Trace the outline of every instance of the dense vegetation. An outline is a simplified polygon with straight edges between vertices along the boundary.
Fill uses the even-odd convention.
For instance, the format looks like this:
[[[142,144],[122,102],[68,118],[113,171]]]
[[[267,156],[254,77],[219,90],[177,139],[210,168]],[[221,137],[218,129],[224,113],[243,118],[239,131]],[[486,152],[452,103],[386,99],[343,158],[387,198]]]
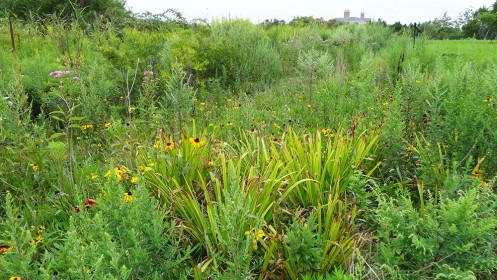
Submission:
[[[316,21],[298,24],[255,25],[240,19],[188,24],[172,10],[170,16],[137,18],[122,26],[98,17],[90,29],[83,17],[69,22],[54,15],[40,22],[13,20],[14,50],[6,18],[0,25],[0,203],[0,278],[45,279],[369,279],[491,279],[497,269],[495,176],[497,169],[497,136],[495,43],[482,41],[438,42],[412,39],[378,23],[339,25]]]

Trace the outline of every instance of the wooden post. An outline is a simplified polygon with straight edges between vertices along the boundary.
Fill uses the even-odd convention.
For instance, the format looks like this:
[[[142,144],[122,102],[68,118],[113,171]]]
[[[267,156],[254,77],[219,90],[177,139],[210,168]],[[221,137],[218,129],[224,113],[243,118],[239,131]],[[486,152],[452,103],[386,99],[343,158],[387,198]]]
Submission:
[[[417,32],[417,25],[418,24],[414,23],[413,32],[413,47],[415,47]]]
[[[12,52],[16,53],[14,52],[16,52],[15,41],[13,28],[12,21],[12,15],[13,14],[9,13],[9,17],[8,21],[9,19],[10,35],[11,38]]]

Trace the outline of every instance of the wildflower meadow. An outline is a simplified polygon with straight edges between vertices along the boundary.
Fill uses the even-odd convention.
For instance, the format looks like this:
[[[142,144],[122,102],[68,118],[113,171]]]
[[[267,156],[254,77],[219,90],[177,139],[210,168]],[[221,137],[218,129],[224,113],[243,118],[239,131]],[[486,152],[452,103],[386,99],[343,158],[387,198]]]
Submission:
[[[221,19],[205,22],[137,20],[122,23],[96,17],[90,26],[87,18],[76,16],[71,20],[55,15],[42,20],[0,18],[0,279],[411,279],[493,279],[497,274],[496,232],[497,118],[497,42],[472,39],[438,42],[418,35],[414,44],[411,28],[398,33],[378,22],[363,24],[332,24],[320,21],[277,25],[255,24],[243,19]]]

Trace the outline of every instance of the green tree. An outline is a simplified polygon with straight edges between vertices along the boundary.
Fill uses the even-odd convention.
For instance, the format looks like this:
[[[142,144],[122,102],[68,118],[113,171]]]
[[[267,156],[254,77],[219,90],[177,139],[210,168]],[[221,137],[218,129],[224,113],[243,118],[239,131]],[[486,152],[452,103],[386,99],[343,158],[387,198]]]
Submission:
[[[125,7],[125,0],[2,0],[0,3],[0,17],[5,17],[9,15],[14,15],[21,19],[25,19],[33,17],[40,17],[42,18],[51,15],[69,16],[74,14],[77,9],[81,9],[85,17],[89,18],[97,16],[111,20],[125,16],[129,14]]]
[[[476,18],[480,23],[481,29],[483,32],[483,39],[485,40],[488,38],[495,38],[497,26],[497,14],[493,12],[489,11],[488,11],[480,13],[476,17]]]
[[[492,9],[486,7],[482,7],[473,12],[473,11],[468,10],[461,16],[459,22],[462,26],[461,29],[465,36],[470,37],[474,37],[480,39],[494,39],[497,35],[497,1],[493,4]]]

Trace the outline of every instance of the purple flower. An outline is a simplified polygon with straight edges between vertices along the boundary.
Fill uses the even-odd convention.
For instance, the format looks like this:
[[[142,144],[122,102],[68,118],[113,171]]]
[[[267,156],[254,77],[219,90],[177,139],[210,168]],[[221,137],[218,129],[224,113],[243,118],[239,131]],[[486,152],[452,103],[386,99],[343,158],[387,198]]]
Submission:
[[[55,78],[59,78],[65,75],[69,75],[70,73],[70,71],[66,70],[62,71],[54,71],[49,74],[51,76]]]

